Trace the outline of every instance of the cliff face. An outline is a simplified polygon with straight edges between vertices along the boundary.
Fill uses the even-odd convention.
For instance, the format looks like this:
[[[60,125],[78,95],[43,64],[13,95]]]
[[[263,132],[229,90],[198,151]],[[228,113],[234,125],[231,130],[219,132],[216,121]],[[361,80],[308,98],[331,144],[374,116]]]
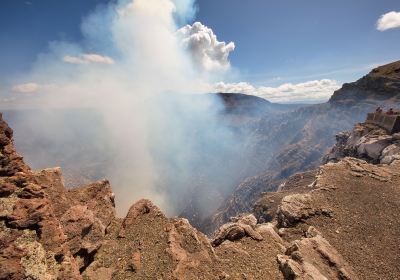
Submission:
[[[114,196],[108,181],[104,180],[71,190],[64,187],[60,168],[32,171],[15,151],[12,139],[12,131],[0,117],[0,150],[2,155],[0,185],[0,279],[379,279],[395,279],[400,273],[398,265],[400,256],[399,247],[400,226],[398,215],[400,196],[400,161],[396,158],[388,165],[377,166],[355,158],[345,158],[335,163],[326,164],[315,171],[296,175],[285,181],[279,192],[265,194],[256,204],[252,214],[241,214],[219,228],[213,241],[192,227],[187,220],[180,218],[168,218],[149,200],[140,200],[133,205],[124,219],[115,217]]]
[[[260,152],[254,158],[256,163],[263,162],[264,168],[257,175],[244,179],[224,201],[216,212],[203,222],[202,227],[207,233],[212,233],[216,225],[220,225],[239,213],[249,211],[262,192],[275,191],[283,181],[293,174],[317,168],[321,163],[326,152],[334,143],[334,136],[340,132],[350,130],[355,123],[363,121],[368,113],[374,110],[378,106],[395,106],[400,104],[400,60],[393,63],[379,67],[371,71],[368,75],[353,83],[343,85],[343,88],[335,92],[329,102],[297,109],[293,112],[289,112],[268,120],[261,121],[253,133],[253,144],[261,149],[254,149]],[[270,153],[263,153],[263,147],[271,147]],[[361,145],[368,149],[368,145]],[[263,161],[260,157],[264,157]]]

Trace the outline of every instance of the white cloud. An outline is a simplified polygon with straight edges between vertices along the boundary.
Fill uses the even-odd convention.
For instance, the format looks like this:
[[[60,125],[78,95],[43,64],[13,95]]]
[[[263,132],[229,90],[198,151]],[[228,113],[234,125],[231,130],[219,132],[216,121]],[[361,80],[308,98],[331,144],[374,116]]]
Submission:
[[[196,22],[192,25],[187,25],[178,30],[178,34],[181,36],[184,46],[190,50],[193,59],[196,65],[202,70],[208,71],[219,70],[226,70],[230,68],[229,55],[235,48],[235,44],[233,42],[227,43],[218,41],[217,37],[211,29],[199,22]]]
[[[12,87],[12,91],[14,92],[21,93],[30,93],[37,92],[39,89],[40,87],[41,86],[35,83],[26,83],[24,84],[19,84]]]
[[[324,79],[320,80],[315,80],[297,84],[287,83],[281,85],[277,87],[263,87],[265,86],[256,87],[246,82],[234,83],[228,83],[220,82],[214,85],[214,91],[218,92],[237,93],[241,93],[253,95],[261,97],[273,102],[289,103],[294,102],[305,102],[310,103],[315,102],[326,101],[332,95],[334,91],[340,88],[341,84],[334,80]]]
[[[28,83],[26,83],[15,85],[12,87],[12,91],[16,93],[36,93],[40,91],[44,91],[47,90],[52,89],[56,86],[49,84],[40,84],[32,82]]]
[[[400,12],[391,11],[391,12],[385,14],[381,16],[377,22],[377,30],[382,31],[384,31],[395,28],[400,28]]]
[[[88,54],[83,54],[79,56],[64,56],[63,61],[67,63],[76,64],[88,64],[92,63],[105,64],[113,64],[115,63],[113,59],[111,57],[99,55],[99,54],[90,53]]]

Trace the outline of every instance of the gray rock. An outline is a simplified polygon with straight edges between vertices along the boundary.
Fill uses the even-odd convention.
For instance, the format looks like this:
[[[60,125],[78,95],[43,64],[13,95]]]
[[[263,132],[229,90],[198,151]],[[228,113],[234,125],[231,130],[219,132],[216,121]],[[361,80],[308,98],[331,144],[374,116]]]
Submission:
[[[400,146],[396,145],[397,144],[393,144],[388,146],[382,151],[382,153],[380,159],[380,163],[385,164],[389,164],[395,160],[396,159],[400,159]]]
[[[281,204],[278,209],[277,213],[278,221],[280,227],[289,227],[294,225],[301,220],[306,219],[315,214],[316,214],[317,210],[312,207],[312,199],[310,194],[291,194],[293,195],[288,195],[283,198]]]
[[[365,136],[360,139],[358,144],[357,145],[357,152],[361,155],[365,155],[374,160],[379,160],[384,149],[390,145],[391,145],[391,143],[392,137],[387,135],[388,136],[382,136],[371,138]]]

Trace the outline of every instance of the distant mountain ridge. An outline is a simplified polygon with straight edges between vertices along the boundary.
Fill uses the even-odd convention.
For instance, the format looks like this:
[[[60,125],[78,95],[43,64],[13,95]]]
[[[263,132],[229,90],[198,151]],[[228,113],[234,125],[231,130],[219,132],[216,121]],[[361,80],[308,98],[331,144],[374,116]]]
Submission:
[[[400,89],[400,60],[392,63],[375,68],[367,75],[353,83],[345,83],[340,90],[335,91],[329,101],[330,103],[343,104],[364,101],[380,101],[388,103],[391,102],[395,103],[400,101],[399,91]]]

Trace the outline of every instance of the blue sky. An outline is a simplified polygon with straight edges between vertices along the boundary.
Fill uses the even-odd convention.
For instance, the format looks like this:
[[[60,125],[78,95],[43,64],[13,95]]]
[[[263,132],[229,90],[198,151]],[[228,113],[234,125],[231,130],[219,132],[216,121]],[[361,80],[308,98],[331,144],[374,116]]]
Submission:
[[[256,0],[252,1],[234,0],[200,0],[196,2],[198,10],[196,16],[192,21],[199,21],[213,30],[219,41],[235,42],[235,50],[230,53],[229,59],[232,67],[238,74],[230,76],[225,82],[248,82],[255,86],[278,86],[284,83],[298,83],[322,79],[329,79],[345,82],[354,80],[368,72],[372,66],[400,59],[400,28],[391,29],[383,32],[376,29],[376,23],[380,16],[391,11],[400,11],[400,1],[386,0],[346,0],[324,1],[319,0],[289,1]],[[76,42],[82,39],[80,27],[83,18],[98,5],[109,3],[105,0],[71,0],[65,1],[43,0],[1,0],[0,5],[0,82],[30,70],[39,53],[47,53],[49,42],[58,40]]]
[[[252,3],[244,6],[242,1],[238,0],[220,1],[204,0],[199,2],[199,8],[198,19],[212,27],[221,40],[233,40],[237,46],[231,57],[232,64],[240,69],[244,76],[248,74],[248,80],[258,82],[276,77],[288,77],[295,82],[312,78],[328,78],[342,80],[353,80],[366,71],[364,67],[372,64],[385,62],[400,59],[400,29],[395,29],[382,32],[376,30],[375,24],[381,15],[391,11],[400,11],[400,1],[384,0],[346,0],[324,1],[317,0],[297,1],[246,1]],[[324,73],[329,74],[319,76]]]

